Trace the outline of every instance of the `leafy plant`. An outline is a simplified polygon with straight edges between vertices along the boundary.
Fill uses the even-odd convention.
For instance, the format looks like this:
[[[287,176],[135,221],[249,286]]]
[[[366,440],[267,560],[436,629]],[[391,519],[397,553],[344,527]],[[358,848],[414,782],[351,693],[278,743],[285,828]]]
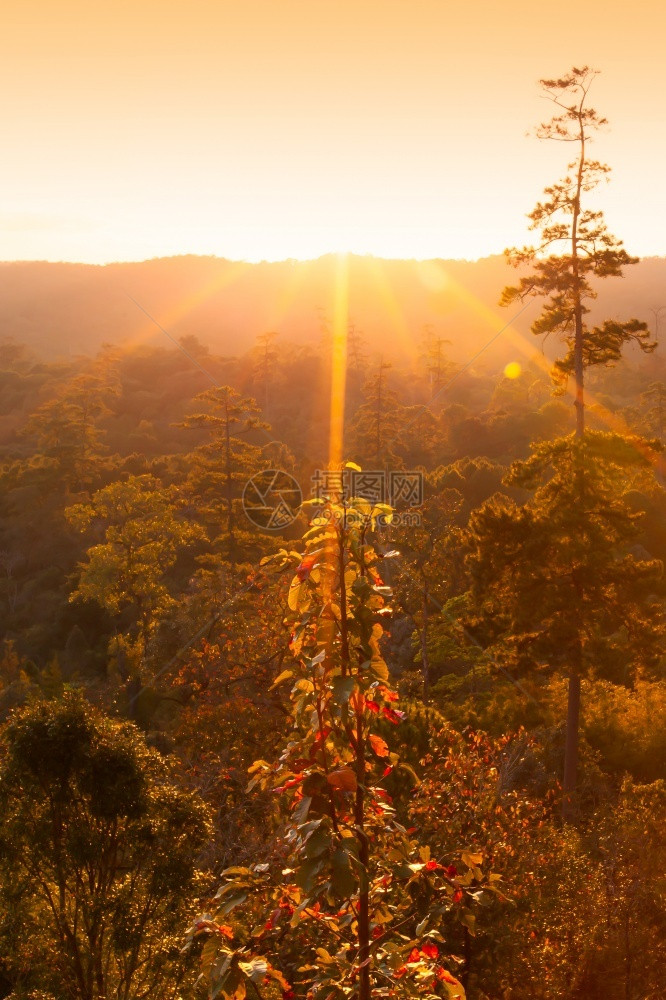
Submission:
[[[251,786],[278,794],[287,814],[280,865],[264,863],[228,868],[211,913],[204,914],[190,929],[189,942],[204,936],[203,965],[211,997],[257,995],[264,980],[277,982],[287,999],[297,994],[336,998],[443,993],[452,998],[465,995],[441,929],[443,920],[452,917],[473,929],[472,908],[479,899],[498,892],[497,883],[482,872],[482,852],[463,852],[460,873],[434,857],[398,819],[386,782],[419,783],[411,766],[401,761],[379,730],[404,719],[381,652],[382,619],[392,613],[386,602],[391,593],[379,574],[381,558],[370,541],[379,522],[390,522],[391,510],[385,505],[334,496],[320,504],[304,537],[304,552],[281,551],[274,561],[279,568],[294,570],[288,596],[291,659],[272,686],[289,685],[290,733],[276,762],[258,761],[251,767]]]

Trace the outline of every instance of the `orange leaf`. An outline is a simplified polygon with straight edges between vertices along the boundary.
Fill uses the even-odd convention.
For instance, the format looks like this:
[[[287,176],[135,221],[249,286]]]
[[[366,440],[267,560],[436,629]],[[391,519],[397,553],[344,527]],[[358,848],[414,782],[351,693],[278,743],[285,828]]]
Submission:
[[[359,691],[354,691],[349,699],[349,703],[353,711],[359,713],[363,711],[366,701],[364,695]]]
[[[331,772],[327,776],[327,780],[329,784],[338,789],[352,792],[356,791],[357,785],[356,775],[350,767],[345,767]]]
[[[376,755],[381,758],[389,756],[389,749],[387,744],[383,738],[372,733],[369,737],[369,741],[372,748]]]

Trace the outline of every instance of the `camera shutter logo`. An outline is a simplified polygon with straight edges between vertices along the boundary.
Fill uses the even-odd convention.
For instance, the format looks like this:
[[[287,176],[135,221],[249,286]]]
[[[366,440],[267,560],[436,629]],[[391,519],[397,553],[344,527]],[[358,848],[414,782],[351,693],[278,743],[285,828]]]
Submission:
[[[246,482],[242,497],[242,505],[247,518],[260,529],[271,531],[278,531],[290,525],[296,518],[302,499],[300,484],[289,474],[281,470],[270,469],[257,473]]]

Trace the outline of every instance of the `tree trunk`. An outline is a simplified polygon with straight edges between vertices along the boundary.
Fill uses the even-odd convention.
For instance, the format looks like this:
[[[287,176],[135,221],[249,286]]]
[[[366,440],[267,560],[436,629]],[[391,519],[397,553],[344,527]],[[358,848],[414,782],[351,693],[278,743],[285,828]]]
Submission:
[[[423,697],[424,703],[428,704],[430,697],[430,675],[427,642],[429,619],[429,606],[428,608],[429,597],[427,581],[424,580],[423,584],[422,599],[422,627],[420,631],[420,638],[422,667],[423,689]]]
[[[577,771],[579,738],[579,724],[581,693],[581,682],[580,675],[573,670],[569,678],[566,735],[562,810],[562,814],[566,821],[571,821],[575,812],[573,796],[575,792]]]
[[[578,253],[578,227],[583,171],[585,160],[585,141],[581,102],[579,115],[580,129],[580,152],[572,224],[571,242],[574,307],[574,358],[576,437],[580,441],[585,435],[583,327],[583,314]],[[574,813],[573,797],[576,789],[579,737],[579,725],[581,692],[580,663],[572,671],[569,678],[563,789],[562,816],[570,822]],[[577,456],[574,474],[577,482],[578,504],[582,509],[585,495],[584,469]],[[572,609],[572,613],[577,613],[577,609]]]

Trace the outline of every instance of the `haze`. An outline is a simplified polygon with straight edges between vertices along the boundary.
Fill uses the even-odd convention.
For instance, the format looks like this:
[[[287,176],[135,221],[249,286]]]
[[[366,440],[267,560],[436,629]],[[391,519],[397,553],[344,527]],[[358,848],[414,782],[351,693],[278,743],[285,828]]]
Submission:
[[[0,45],[3,145],[0,167],[0,258],[103,262],[190,253],[249,260],[315,257],[334,250],[391,257],[479,258],[528,239],[525,216],[544,186],[562,174],[568,149],[525,135],[548,112],[539,94],[538,79],[586,63],[601,69],[591,101],[610,121],[610,130],[598,140],[594,153],[613,166],[612,183],[599,194],[611,230],[621,235],[630,251],[644,256],[665,253],[663,167],[666,156],[662,77],[665,12],[660,2],[560,4],[370,0],[290,0],[99,2],[5,2]]]

